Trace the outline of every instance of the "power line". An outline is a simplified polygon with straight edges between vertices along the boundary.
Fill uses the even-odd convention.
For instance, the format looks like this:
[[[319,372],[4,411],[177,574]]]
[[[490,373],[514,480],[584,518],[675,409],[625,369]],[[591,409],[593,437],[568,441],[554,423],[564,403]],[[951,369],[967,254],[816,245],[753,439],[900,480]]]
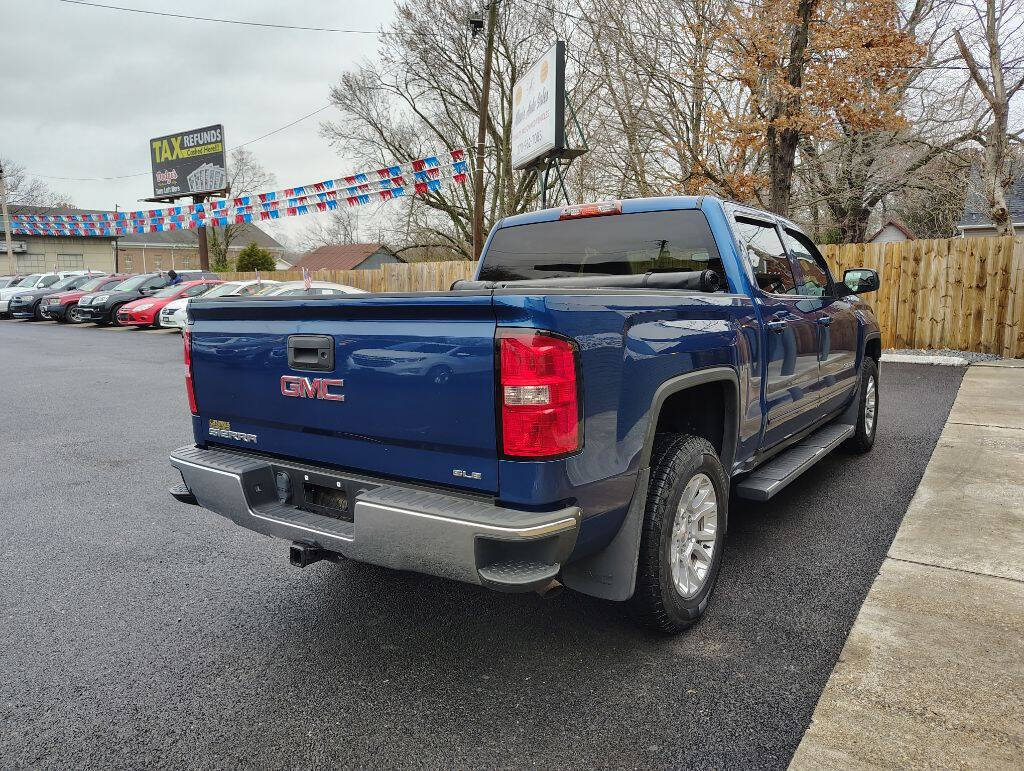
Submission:
[[[375,30],[340,28],[314,27],[256,22],[241,20],[196,16],[103,4],[91,2],[84,0],[57,0],[59,2],[104,9],[189,20],[194,20],[218,23],[232,24],[255,27],[307,31],[372,35],[383,34]]]
[[[288,123],[259,136],[236,145],[236,149],[253,144],[281,132],[330,108],[332,104],[327,104]],[[135,173],[121,175],[102,177],[76,178],[60,176],[36,174],[30,175],[39,178],[66,181],[113,181],[150,175],[150,171]]]

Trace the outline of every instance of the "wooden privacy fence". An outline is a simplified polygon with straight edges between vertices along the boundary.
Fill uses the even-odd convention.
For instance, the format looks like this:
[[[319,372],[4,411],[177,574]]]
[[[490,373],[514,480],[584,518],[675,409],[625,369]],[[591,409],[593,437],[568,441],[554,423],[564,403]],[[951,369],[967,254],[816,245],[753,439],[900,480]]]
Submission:
[[[879,319],[885,348],[948,348],[998,354],[1007,357],[1024,357],[1024,239],[996,238],[925,240],[875,244],[828,245],[821,248],[838,280],[848,268],[866,267],[878,270],[882,286],[877,293],[865,295]],[[472,278],[476,264],[467,260],[435,263],[387,264],[376,270],[316,271],[313,278],[355,286],[373,292],[445,291],[457,279]],[[276,280],[302,280],[301,270],[263,274]],[[227,280],[255,278],[256,273],[226,273]]]
[[[880,322],[883,348],[945,348],[998,354],[1005,357],[1024,357],[1024,239],[998,238],[969,238],[965,239],[923,240],[874,244],[851,244],[823,247],[823,252],[837,278],[848,268],[865,267],[877,270],[881,279],[880,291],[863,296],[872,306]]]

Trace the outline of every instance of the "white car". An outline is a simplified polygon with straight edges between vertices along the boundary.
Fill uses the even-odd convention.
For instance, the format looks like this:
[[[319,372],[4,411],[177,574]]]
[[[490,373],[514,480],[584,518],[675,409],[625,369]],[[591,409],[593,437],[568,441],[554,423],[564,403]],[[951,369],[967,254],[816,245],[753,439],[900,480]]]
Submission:
[[[251,296],[263,290],[279,285],[281,282],[270,280],[248,280],[228,282],[215,286],[205,293],[199,296],[206,298],[222,296]],[[158,326],[165,328],[183,330],[187,323],[187,305],[190,298],[180,298],[169,303],[161,310],[158,320]]]
[[[0,317],[5,318],[9,317],[8,307],[10,298],[18,293],[45,289],[62,279],[73,276],[87,275],[93,273],[100,274],[96,271],[80,270],[76,271],[52,272],[27,275],[15,286],[9,286],[5,288],[0,288]]]
[[[311,281],[311,289],[306,289],[303,281],[291,281],[282,283],[276,287],[260,292],[260,296],[322,296],[366,293],[366,291],[355,287],[324,281]]]

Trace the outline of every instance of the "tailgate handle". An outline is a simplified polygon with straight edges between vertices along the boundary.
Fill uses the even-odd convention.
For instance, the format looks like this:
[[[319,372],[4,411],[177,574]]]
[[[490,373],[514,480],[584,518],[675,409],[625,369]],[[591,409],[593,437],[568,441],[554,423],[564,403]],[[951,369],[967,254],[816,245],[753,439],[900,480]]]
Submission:
[[[290,335],[287,340],[288,360],[289,367],[296,370],[315,371],[334,371],[334,342],[332,337],[328,335]]]

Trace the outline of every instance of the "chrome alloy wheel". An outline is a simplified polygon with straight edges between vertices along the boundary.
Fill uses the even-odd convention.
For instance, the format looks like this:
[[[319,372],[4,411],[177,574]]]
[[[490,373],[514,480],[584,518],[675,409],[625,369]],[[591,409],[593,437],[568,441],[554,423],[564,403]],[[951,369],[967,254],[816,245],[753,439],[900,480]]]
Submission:
[[[873,433],[876,419],[877,401],[877,388],[875,378],[872,374],[868,379],[864,410],[864,432],[869,436]]]
[[[676,512],[671,534],[670,551],[670,561],[673,581],[676,591],[685,598],[693,597],[702,589],[710,573],[713,560],[718,523],[718,509],[716,492],[710,478],[705,473],[697,473],[690,480],[684,489]]]

